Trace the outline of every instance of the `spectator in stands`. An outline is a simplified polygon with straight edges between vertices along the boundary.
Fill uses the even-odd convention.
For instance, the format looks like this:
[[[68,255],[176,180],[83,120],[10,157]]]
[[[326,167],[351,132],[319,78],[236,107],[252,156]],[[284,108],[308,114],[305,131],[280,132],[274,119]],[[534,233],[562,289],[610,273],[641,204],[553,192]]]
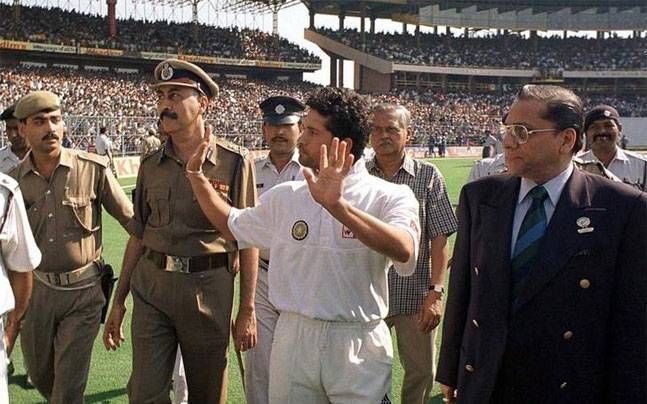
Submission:
[[[98,123],[119,129],[123,137],[122,148],[127,152],[137,153],[139,149],[135,144],[140,138],[134,135],[143,127],[154,126],[157,119],[153,102],[148,93],[151,82],[136,74],[129,74],[56,68],[40,68],[20,66],[0,70],[0,99],[18,99],[27,91],[39,89],[53,90],[60,95],[67,109],[66,119],[70,138],[77,148],[85,150],[95,140],[88,135]],[[494,94],[490,93],[465,93],[407,89],[394,91],[387,94],[372,94],[373,101],[391,103],[398,102],[405,106],[416,118],[412,144],[428,144],[431,138],[445,136],[449,145],[483,144],[483,135],[488,132],[496,133],[499,129],[502,106],[510,104],[513,93]],[[221,95],[205,116],[208,123],[214,127],[215,132],[249,148],[256,148],[260,146],[258,130],[261,119],[256,105],[270,94],[287,95],[297,98],[303,98],[319,86],[304,82],[280,82],[230,79],[221,81]],[[647,116],[647,96],[627,96],[609,97],[595,96],[588,99],[588,106],[602,103],[616,105],[622,116]],[[104,117],[112,117],[109,125]]]
[[[643,69],[647,68],[647,58],[644,57],[647,46],[647,38],[609,38],[601,39],[581,37],[563,38],[559,36],[528,38],[514,34],[471,37],[458,37],[428,33],[419,33],[419,38],[408,33],[365,33],[366,43],[362,44],[362,35],[355,29],[336,30],[319,28],[318,32],[354,48],[382,58],[400,63],[420,65],[526,69],[538,68],[557,77],[565,70],[602,70]]]
[[[21,5],[20,19],[16,20],[13,7],[5,4],[0,4],[0,19],[3,23],[0,27],[0,38],[75,46],[119,49],[130,52],[145,51],[188,54],[237,59],[247,59],[305,63],[321,63],[320,59],[308,51],[280,37],[258,30],[234,27],[216,27],[211,25],[162,21],[146,21],[130,19],[117,21],[119,33],[117,37],[110,38],[105,16],[83,14],[76,11]],[[74,29],[61,29],[61,27],[74,27]]]

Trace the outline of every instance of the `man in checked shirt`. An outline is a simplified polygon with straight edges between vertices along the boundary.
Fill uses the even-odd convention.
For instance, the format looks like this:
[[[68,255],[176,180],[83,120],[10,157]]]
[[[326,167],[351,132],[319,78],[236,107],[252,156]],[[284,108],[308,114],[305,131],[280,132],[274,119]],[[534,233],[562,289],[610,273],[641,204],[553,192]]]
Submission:
[[[411,113],[404,106],[389,104],[380,104],[373,109],[373,119],[370,140],[375,152],[374,158],[366,163],[369,173],[391,182],[408,185],[414,193],[420,205],[420,224],[422,228],[417,268],[411,277],[401,277],[391,268],[389,275],[389,314],[385,322],[396,331],[400,358],[404,371],[404,377],[401,396],[403,403],[427,403],[431,396],[435,370],[434,350],[435,330],[439,324],[443,309],[442,299],[448,259],[447,237],[457,230],[457,222],[449,200],[444,179],[434,165],[406,156],[405,145],[412,135]]]

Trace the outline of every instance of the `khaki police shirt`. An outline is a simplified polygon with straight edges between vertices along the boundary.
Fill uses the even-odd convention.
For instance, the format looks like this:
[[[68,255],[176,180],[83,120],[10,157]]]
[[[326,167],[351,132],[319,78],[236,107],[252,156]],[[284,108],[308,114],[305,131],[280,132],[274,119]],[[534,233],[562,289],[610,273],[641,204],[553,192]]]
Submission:
[[[102,206],[126,229],[133,215],[132,204],[107,166],[107,158],[84,152],[61,148],[60,162],[48,180],[38,173],[31,159],[31,153],[9,174],[19,182],[24,199],[31,228],[37,243],[42,253],[42,260],[38,270],[45,272],[67,272],[78,268],[98,258],[102,251]]]
[[[169,255],[188,257],[235,251],[239,248],[235,242],[225,240],[221,233],[211,224],[202,211],[197,201],[185,172],[185,164],[176,156],[170,138],[160,149],[143,160],[138,175],[134,205],[135,214],[131,229],[134,235],[141,239],[147,248]],[[203,165],[203,170],[213,187],[223,195],[234,207],[243,208],[254,206],[256,202],[254,171],[251,159],[233,148],[215,140],[212,143],[213,152]]]
[[[140,149],[141,161],[147,156],[155,151],[160,148],[161,144],[160,140],[157,137],[148,135],[141,140]]]

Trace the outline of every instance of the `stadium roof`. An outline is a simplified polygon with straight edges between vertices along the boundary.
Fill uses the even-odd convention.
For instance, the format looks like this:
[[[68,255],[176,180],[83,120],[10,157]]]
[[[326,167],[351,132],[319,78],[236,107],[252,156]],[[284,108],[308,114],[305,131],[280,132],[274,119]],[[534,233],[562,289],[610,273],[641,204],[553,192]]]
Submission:
[[[459,12],[463,9],[474,7],[479,11],[484,10],[496,10],[500,13],[504,12],[526,10],[531,9],[533,13],[556,12],[569,8],[573,12],[595,9],[597,13],[607,13],[612,8],[621,11],[638,7],[647,9],[647,0],[571,0],[567,1],[559,0],[413,0],[369,0],[361,1],[327,0],[301,0],[308,8],[318,14],[327,14],[338,15],[343,12],[347,16],[361,16],[364,9],[366,16],[373,16],[377,18],[386,18],[398,20],[407,15],[404,19],[409,20],[418,14],[420,8],[431,6],[438,6],[440,10],[455,9]],[[256,0],[260,2],[273,0]]]

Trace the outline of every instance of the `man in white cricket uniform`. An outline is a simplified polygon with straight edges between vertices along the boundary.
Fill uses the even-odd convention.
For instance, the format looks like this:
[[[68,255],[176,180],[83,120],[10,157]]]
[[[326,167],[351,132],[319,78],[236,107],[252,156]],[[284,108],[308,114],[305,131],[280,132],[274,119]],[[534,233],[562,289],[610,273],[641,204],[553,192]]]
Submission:
[[[323,88],[312,95],[306,103],[308,107],[299,144],[299,160],[306,168],[304,174],[306,181],[280,184],[264,193],[259,206],[241,210],[232,208],[219,196],[201,172],[201,165],[207,153],[208,143],[204,143],[187,165],[187,173],[198,201],[206,216],[225,236],[237,239],[239,243],[269,248],[272,253],[269,268],[270,300],[280,313],[276,327],[270,363],[269,403],[379,403],[391,389],[392,344],[388,328],[383,320],[388,313],[388,269],[392,262],[400,276],[410,276],[415,269],[420,235],[417,200],[408,186],[389,183],[369,174],[361,157],[370,131],[370,111],[367,99],[347,89]]]
[[[41,254],[35,241],[26,214],[24,201],[17,182],[4,174],[0,174],[0,248],[0,396],[0,403],[8,403],[7,370],[7,363],[20,329],[22,319],[27,308],[31,293],[32,279],[31,271],[39,265],[41,260]]]
[[[259,158],[255,161],[257,195],[261,196],[266,191],[278,184],[288,181],[303,180],[302,168],[298,161],[297,142],[301,134],[301,115],[305,107],[301,102],[291,97],[283,96],[274,96],[268,98],[259,104],[263,117],[262,131],[265,142],[269,145],[270,150],[267,156]],[[255,303],[257,322],[257,346],[246,352],[244,357],[245,369],[245,396],[248,404],[264,404],[270,402],[268,393],[270,357],[275,327],[279,317],[279,312],[269,300],[268,289],[268,273],[270,253],[267,249],[259,251],[260,258],[255,297]]]
[[[636,153],[621,149],[618,144],[621,137],[622,125],[619,121],[619,115],[616,109],[607,105],[598,105],[586,114],[584,128],[587,141],[592,149],[577,156],[585,162],[598,161],[602,162],[605,167],[624,182],[644,191],[647,190],[647,159]]]

